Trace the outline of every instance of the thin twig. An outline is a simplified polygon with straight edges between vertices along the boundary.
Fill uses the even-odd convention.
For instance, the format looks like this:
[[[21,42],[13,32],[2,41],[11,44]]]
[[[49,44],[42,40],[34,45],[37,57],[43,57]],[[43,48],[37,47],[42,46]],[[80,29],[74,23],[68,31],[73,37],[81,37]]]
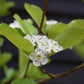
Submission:
[[[24,76],[23,78],[25,78],[27,74],[30,62],[32,61],[30,59],[27,64],[27,65]]]
[[[49,0],[45,0],[45,2],[43,14],[40,26],[39,33],[40,35],[42,28],[44,19],[46,12],[47,7]]]
[[[54,75],[52,76],[55,78],[52,79],[51,77],[44,79],[41,80],[37,82],[37,84],[41,84],[51,80],[56,79],[63,77],[66,77],[74,73],[75,72],[76,72],[84,68],[84,63],[80,65],[66,72],[60,74]]]
[[[54,79],[53,75],[47,72],[40,68],[38,69],[43,73],[47,75],[51,78]]]

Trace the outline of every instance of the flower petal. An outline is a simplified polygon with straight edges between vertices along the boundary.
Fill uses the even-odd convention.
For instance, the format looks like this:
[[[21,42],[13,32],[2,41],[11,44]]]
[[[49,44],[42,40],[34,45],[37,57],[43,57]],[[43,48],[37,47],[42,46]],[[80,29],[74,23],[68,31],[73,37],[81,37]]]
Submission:
[[[41,64],[43,65],[47,64],[48,60],[45,56],[44,58],[41,59]]]
[[[29,57],[31,60],[35,60],[36,58],[36,52],[32,53],[31,53]]]
[[[40,60],[37,60],[37,59],[33,61],[33,64],[38,67],[39,65],[40,67]]]

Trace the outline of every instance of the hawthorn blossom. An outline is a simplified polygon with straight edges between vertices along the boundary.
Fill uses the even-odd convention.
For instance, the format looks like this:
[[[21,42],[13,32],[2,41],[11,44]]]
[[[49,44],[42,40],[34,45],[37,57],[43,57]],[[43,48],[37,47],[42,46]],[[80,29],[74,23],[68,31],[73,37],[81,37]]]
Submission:
[[[31,53],[29,57],[33,62],[34,65],[36,66],[40,66],[41,64],[44,65],[48,62],[48,60],[45,53],[41,50],[40,49],[36,49],[34,53]]]
[[[30,57],[30,59],[34,62],[32,63],[36,66],[40,66],[41,64],[44,65],[46,64],[48,60],[47,57],[47,56],[53,52],[56,53],[64,49],[63,48],[60,44],[59,46],[59,43],[57,41],[50,39],[49,39],[44,35],[33,35],[29,36],[31,35],[27,35],[23,38],[30,40],[30,41],[33,45],[35,48],[35,52],[31,53],[29,57]]]

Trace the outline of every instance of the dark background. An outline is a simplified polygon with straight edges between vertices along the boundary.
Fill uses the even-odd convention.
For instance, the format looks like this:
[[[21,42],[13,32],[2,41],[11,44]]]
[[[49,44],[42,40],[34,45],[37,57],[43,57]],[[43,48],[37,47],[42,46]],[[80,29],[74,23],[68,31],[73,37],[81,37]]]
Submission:
[[[76,19],[80,19],[80,18],[84,19],[84,2],[81,0],[50,0],[48,5],[47,12],[47,16],[48,20],[51,19],[52,19],[56,20],[60,22],[69,23],[71,20]],[[77,53],[73,50],[68,49],[66,50],[56,54],[51,57],[52,61],[51,63],[43,67],[45,70],[46,68],[48,72],[55,73],[55,74],[67,71],[67,70],[71,69],[76,66],[82,63],[83,61]],[[2,17],[0,17],[0,22],[5,22],[9,24],[9,23],[13,22],[14,19],[13,16],[14,13],[18,13],[22,18],[30,18],[30,17],[26,12],[24,8],[24,3],[26,2],[37,5],[43,9],[44,4],[44,0],[13,0],[16,4],[16,6],[10,9],[11,12],[13,12],[9,15]],[[84,69],[82,70],[81,70],[66,78],[57,79],[44,84],[84,84]],[[8,64],[7,62],[8,67],[13,67],[17,69],[18,69],[18,49],[11,43],[5,38],[5,41],[3,47],[1,48],[2,50],[2,52],[9,52],[13,53],[13,58]],[[2,79],[4,77],[2,72],[1,74],[0,72],[0,79]]]

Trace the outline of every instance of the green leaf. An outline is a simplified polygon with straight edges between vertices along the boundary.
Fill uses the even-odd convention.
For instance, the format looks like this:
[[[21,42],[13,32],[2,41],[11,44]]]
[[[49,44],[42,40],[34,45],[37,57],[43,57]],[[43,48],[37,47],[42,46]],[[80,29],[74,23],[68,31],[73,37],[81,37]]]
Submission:
[[[27,72],[28,77],[32,78],[36,80],[47,78],[48,78],[48,75],[43,74],[39,69],[39,68],[35,66],[31,63],[29,67],[28,74]]]
[[[24,33],[23,32],[20,28],[16,28],[14,29],[10,27],[10,26],[5,23],[1,23],[1,25],[0,26],[6,28],[10,29],[10,30],[20,36],[24,37]]]
[[[84,37],[84,20],[82,19],[76,19],[78,20],[74,20],[68,24],[69,28],[56,37],[55,41],[56,39],[64,48],[65,49],[76,45],[81,43],[83,41]]]
[[[29,78],[26,78],[22,79],[18,79],[14,80],[11,84],[36,84],[36,83],[33,79]]]
[[[63,32],[63,31],[67,29],[68,25],[63,23],[56,23],[56,24],[51,26],[47,31],[48,35],[48,38],[55,39],[57,35],[58,35]]]
[[[28,34],[30,34],[29,30],[26,25],[25,25],[23,21],[19,16],[18,14],[14,14],[14,17],[19,23],[22,27],[24,31]]]
[[[84,38],[84,29],[76,27],[71,27],[73,28],[69,28],[59,35],[57,36],[55,40],[57,40],[60,44],[61,45],[62,45],[64,49],[74,46],[82,42]]]
[[[29,63],[29,58],[28,57],[23,51],[19,50],[19,69],[20,75],[19,75],[21,79],[23,77],[27,66],[28,61]]]
[[[4,36],[15,45],[15,46],[28,54],[31,54],[29,53],[34,52],[34,48],[32,44],[29,40],[22,38],[24,37],[19,36],[14,32],[10,29],[8,28],[0,27],[0,35],[3,35]]]
[[[37,35],[38,33],[38,31],[36,27],[35,27],[30,23],[26,20],[23,20],[24,24],[26,25],[28,29],[32,36],[32,34],[33,34]]]
[[[74,20],[69,23],[69,27],[72,27],[70,28],[74,27],[83,28],[84,30],[84,19],[76,19],[78,20]]]
[[[29,3],[25,3],[25,5],[24,5],[26,10],[29,14],[34,20],[38,26],[39,28],[41,23],[43,12],[38,6],[27,4]],[[46,16],[45,16],[42,30],[45,35],[46,33]]]
[[[0,58],[0,66],[2,66],[8,62],[12,57],[12,54],[10,53],[2,53],[4,54],[0,54],[1,55]]]
[[[16,32],[17,30],[19,34],[23,37],[25,36],[25,35],[21,29],[19,28],[15,28]]]
[[[8,25],[5,23],[1,23],[1,25],[0,26],[5,28],[8,29],[9,29],[13,32],[20,36],[22,35],[17,31],[17,30],[12,28]]]
[[[4,39],[5,38],[0,37],[0,47],[3,45]]]

